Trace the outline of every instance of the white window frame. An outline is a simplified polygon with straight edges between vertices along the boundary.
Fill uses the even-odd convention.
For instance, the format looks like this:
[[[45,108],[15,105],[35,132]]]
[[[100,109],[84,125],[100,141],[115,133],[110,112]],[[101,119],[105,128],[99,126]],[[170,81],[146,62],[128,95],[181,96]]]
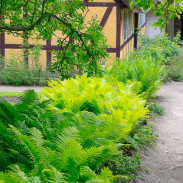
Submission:
[[[126,41],[128,37],[128,26],[127,28],[128,24],[128,14],[124,14],[124,41]]]
[[[140,27],[142,24],[142,13],[140,13]]]
[[[146,13],[144,11],[144,24],[146,21]]]
[[[130,11],[129,14],[128,13],[129,17],[128,21],[129,19],[128,24],[128,39],[132,34],[132,27],[131,29],[132,23],[132,13]]]
[[[143,13],[140,13],[140,26],[141,26],[145,23],[146,19],[146,15],[144,11]]]

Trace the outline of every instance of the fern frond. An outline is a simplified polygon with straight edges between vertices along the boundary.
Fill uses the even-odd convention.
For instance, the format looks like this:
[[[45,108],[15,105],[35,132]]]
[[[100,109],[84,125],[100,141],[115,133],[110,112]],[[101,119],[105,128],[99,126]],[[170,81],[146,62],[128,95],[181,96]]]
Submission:
[[[8,126],[10,124],[17,126],[18,124],[18,120],[22,119],[21,118],[21,115],[20,114],[13,105],[9,103],[1,97],[0,98],[0,118],[4,123],[5,124]]]
[[[73,127],[69,127],[65,128],[62,132],[62,134],[58,136],[58,141],[56,142],[60,147],[60,142],[61,144],[65,142],[66,139],[71,139],[80,140],[79,135],[79,130],[77,128]]]
[[[16,175],[10,172],[0,172],[0,183],[27,183],[22,180]]]
[[[64,173],[59,172],[56,168],[52,167],[48,168],[50,169],[44,169],[43,172],[46,182],[51,183],[69,183],[67,178],[66,177]]]
[[[39,177],[35,176],[30,177],[28,179],[28,183],[42,183]]]
[[[10,126],[12,130],[16,135],[19,139],[22,144],[24,144],[24,147],[28,150],[29,154],[31,157],[31,158],[35,164],[35,165],[40,163],[38,162],[44,162],[45,158],[44,159],[45,154],[43,152],[44,149],[42,149],[40,143],[41,145],[42,140],[42,136],[40,134],[42,133],[38,133],[37,137],[39,138],[35,141],[32,141],[36,139],[35,138],[33,135],[32,137],[33,139],[32,140],[31,140],[29,136],[25,135],[22,134],[18,129],[11,125]],[[36,130],[35,130],[36,132],[38,131]]]
[[[21,97],[19,99],[20,101],[15,105],[17,109],[21,112],[24,112],[28,110],[29,106],[33,105],[38,98],[37,94],[33,91],[35,90],[29,90],[25,91]]]
[[[12,171],[14,173],[24,182],[28,182],[28,179],[24,172],[21,170],[20,169],[18,165],[14,164],[15,165],[10,165],[9,167]]]

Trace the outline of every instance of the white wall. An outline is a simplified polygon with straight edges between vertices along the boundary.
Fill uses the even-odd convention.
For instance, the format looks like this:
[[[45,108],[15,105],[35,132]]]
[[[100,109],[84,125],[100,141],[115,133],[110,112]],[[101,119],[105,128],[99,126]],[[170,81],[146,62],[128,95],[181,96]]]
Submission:
[[[161,33],[165,32],[165,29],[161,32],[159,27],[156,28],[156,30],[154,26],[151,25],[159,19],[150,11],[147,13],[146,14],[146,35],[151,38],[153,38],[157,35],[161,34]]]

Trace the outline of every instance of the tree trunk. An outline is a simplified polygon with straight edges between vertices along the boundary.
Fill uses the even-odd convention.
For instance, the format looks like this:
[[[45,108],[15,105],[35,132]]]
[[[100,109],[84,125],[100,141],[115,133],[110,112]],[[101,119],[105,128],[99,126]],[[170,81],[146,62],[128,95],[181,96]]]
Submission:
[[[167,23],[166,28],[166,33],[168,33],[168,34],[173,41],[174,33],[174,19],[169,17],[170,15],[168,9],[166,12],[167,21],[170,23]],[[169,5],[174,3],[174,0],[168,0],[168,3]]]

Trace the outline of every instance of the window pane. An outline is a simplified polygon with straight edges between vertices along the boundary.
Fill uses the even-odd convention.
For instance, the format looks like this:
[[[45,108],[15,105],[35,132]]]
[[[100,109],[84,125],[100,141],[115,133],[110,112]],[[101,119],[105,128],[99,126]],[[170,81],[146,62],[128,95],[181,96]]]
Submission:
[[[128,37],[132,36],[131,35],[131,11],[129,14],[129,19],[128,32]]]
[[[124,17],[124,41],[127,40],[127,14],[125,14]]]

